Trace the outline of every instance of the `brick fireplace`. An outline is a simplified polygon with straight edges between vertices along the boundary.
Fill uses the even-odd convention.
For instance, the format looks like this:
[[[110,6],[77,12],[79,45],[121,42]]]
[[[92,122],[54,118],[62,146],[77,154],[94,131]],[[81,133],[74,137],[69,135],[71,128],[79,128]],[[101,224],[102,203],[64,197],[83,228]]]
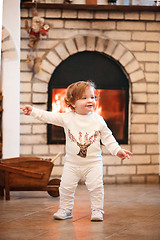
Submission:
[[[75,8],[71,9],[55,8],[51,9],[48,4],[48,8],[38,10],[39,14],[52,24],[48,39],[42,39],[39,44],[38,54],[42,57],[42,72],[34,75],[27,67],[26,61],[28,50],[28,36],[24,28],[24,23],[25,19],[31,19],[30,9],[21,9],[22,18],[21,23],[22,32],[21,37],[21,105],[28,104],[47,110],[48,106],[48,87],[52,75],[60,65],[64,61],[75,54],[87,51],[100,53],[113,58],[123,68],[127,75],[129,83],[128,116],[128,143],[120,145],[134,153],[131,159],[123,161],[111,155],[103,147],[104,171],[104,183],[159,183],[159,153],[158,130],[158,125],[159,79],[159,45],[160,13],[150,9],[141,11],[140,9],[127,11],[121,7],[121,11],[112,10],[113,8],[104,10],[98,9],[83,9]],[[44,157],[52,157],[60,151],[64,154],[56,162],[52,173],[60,178],[62,173],[65,150],[64,144],[47,144],[47,125],[29,117],[21,115],[21,155],[34,155]]]

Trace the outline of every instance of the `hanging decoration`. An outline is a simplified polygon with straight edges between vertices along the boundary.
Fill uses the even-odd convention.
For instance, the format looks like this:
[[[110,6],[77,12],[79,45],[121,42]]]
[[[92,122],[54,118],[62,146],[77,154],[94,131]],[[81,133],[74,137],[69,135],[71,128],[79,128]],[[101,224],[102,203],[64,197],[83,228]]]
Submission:
[[[29,41],[28,45],[30,49],[30,51],[28,55],[27,56],[27,61],[29,69],[33,70],[35,73],[39,73],[41,69],[41,64],[42,60],[38,55],[38,44],[41,39],[41,35],[42,36],[48,37],[48,32],[50,28],[50,25],[46,23],[45,22],[44,18],[38,16],[37,7],[36,9],[37,5],[36,3],[36,7],[32,9],[32,15],[33,15],[30,27],[27,19],[25,22],[25,29],[29,35]]]

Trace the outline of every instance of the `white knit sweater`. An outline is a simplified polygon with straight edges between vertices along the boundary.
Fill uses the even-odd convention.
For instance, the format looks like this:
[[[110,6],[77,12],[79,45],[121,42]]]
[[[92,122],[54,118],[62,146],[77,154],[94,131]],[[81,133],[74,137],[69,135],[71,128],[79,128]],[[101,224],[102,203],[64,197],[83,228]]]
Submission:
[[[102,161],[101,146],[100,139],[102,143],[108,150],[112,155],[116,155],[121,148],[113,136],[112,133],[101,116],[96,113],[91,113],[87,115],[80,115],[73,111],[66,113],[55,113],[37,109],[34,107],[30,115],[44,122],[63,127],[65,132],[66,138],[66,153],[65,160],[72,163],[79,164],[83,164]]]

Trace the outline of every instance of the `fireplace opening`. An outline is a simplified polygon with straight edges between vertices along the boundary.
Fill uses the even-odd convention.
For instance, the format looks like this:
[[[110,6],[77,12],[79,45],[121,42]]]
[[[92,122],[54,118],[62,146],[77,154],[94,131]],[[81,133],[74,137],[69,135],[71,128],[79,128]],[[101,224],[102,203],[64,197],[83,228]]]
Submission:
[[[129,91],[129,84],[128,77],[125,71],[121,65],[111,57],[107,55],[97,52],[93,52],[85,51],[83,52],[77,53],[71,56],[65,60],[56,68],[51,77],[48,88],[48,110],[55,112],[65,112],[70,110],[65,106],[64,100],[65,92],[68,85],[74,82],[81,80],[85,81],[87,80],[91,80],[95,83],[98,94],[99,92],[100,97],[97,103],[97,107],[95,111],[99,113],[102,116],[113,133],[113,134],[119,143],[128,144],[128,113]],[[47,136],[48,144],[65,144],[65,136],[63,128],[49,124],[48,123],[47,132]]]

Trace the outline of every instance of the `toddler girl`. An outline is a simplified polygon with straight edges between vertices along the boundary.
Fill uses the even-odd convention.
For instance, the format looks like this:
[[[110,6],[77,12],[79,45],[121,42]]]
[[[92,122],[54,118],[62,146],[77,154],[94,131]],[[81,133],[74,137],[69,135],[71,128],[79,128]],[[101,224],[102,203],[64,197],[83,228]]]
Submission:
[[[100,140],[104,146],[108,149],[111,154],[119,157],[123,160],[133,153],[121,148],[113,136],[112,133],[101,116],[94,112],[96,106],[95,87],[93,83],[89,81],[80,81],[70,85],[67,89],[65,100],[66,105],[72,110],[66,113],[55,113],[37,109],[31,106],[25,106],[21,108],[24,112],[25,115],[30,115],[44,122],[63,127],[66,135],[66,149],[65,162],[62,176],[59,190],[60,192],[60,199],[59,210],[53,215],[55,219],[63,220],[62,219],[72,218],[72,212],[74,201],[74,196],[76,188],[80,179],[84,177],[85,183],[90,193],[91,207],[91,221],[103,221],[103,202],[104,198],[103,177],[103,168],[101,147]]]

